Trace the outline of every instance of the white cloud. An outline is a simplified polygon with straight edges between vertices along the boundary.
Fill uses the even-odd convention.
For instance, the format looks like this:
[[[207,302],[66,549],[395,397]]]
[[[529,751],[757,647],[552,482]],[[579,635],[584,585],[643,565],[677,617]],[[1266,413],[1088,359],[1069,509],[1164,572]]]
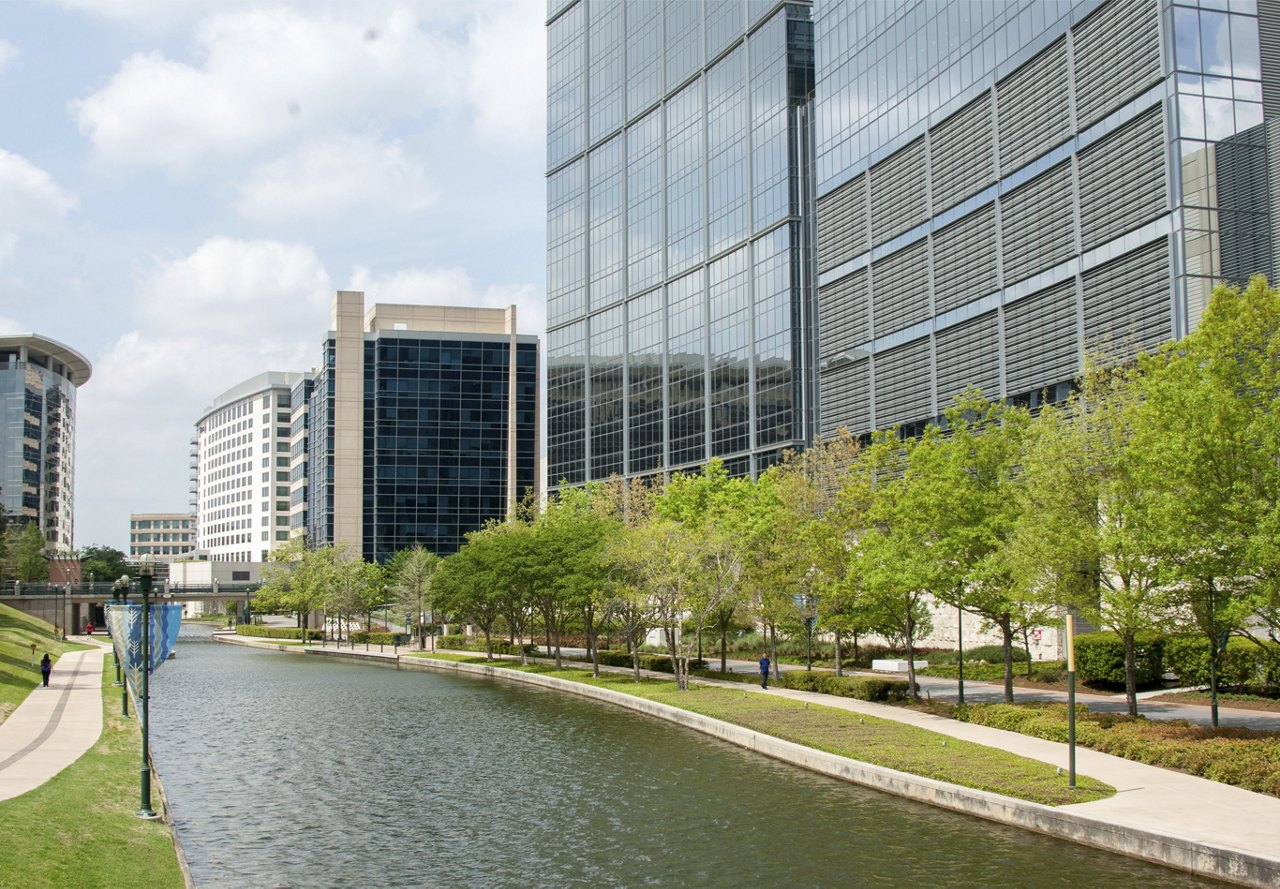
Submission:
[[[17,320],[0,315],[0,335],[13,335],[28,332]]]
[[[136,327],[115,339],[94,360],[94,375],[79,395],[77,425],[79,472],[100,509],[122,517],[131,511],[186,509],[187,445],[199,414],[218,394],[264,371],[306,371],[318,363],[332,289],[328,275],[310,247],[264,241],[247,242],[214,237],[186,257],[159,261],[139,276]],[[98,538],[106,539],[106,532],[94,529]]]
[[[327,225],[353,211],[365,209],[377,214],[408,214],[432,205],[438,196],[421,162],[407,155],[401,143],[381,144],[367,137],[338,136],[310,141],[276,161],[256,167],[241,188],[236,207],[243,216],[259,223],[299,223],[316,222]]]
[[[331,293],[330,278],[311,247],[268,241],[242,241],[219,237],[207,241],[189,256],[159,263],[143,277],[138,304],[140,322],[166,336],[198,335],[209,340],[214,348],[250,341],[260,344],[262,337],[277,337],[315,319],[327,319],[326,310]]]
[[[1,71],[20,56],[20,49],[15,45],[0,38],[0,71]]]
[[[471,35],[467,57],[470,70],[465,82],[468,94],[475,108],[477,134],[482,140],[521,147],[540,146],[544,139],[546,115],[546,68],[545,7],[541,0],[522,0],[499,10],[478,13]]]
[[[103,89],[70,105],[73,114],[101,157],[119,163],[158,164],[182,171],[207,158],[240,155],[294,137],[345,125],[454,105],[460,92],[459,46],[447,36],[425,29],[417,17],[400,9],[376,19],[302,13],[285,7],[220,14],[203,20],[196,33],[200,61],[195,66],[170,59],[157,52],[133,54]]]
[[[375,276],[366,268],[356,267],[345,289],[365,292],[367,305],[376,302],[389,303],[504,308],[514,304],[517,308],[517,328],[519,332],[542,336],[545,330],[545,304],[537,288],[531,284],[513,284],[491,285],[482,289],[476,289],[465,270],[458,268],[424,269],[410,269],[383,276]]]
[[[0,149],[0,263],[14,250],[21,234],[28,232],[49,230],[59,224],[76,204],[75,198],[57,185],[49,174],[20,156]]]

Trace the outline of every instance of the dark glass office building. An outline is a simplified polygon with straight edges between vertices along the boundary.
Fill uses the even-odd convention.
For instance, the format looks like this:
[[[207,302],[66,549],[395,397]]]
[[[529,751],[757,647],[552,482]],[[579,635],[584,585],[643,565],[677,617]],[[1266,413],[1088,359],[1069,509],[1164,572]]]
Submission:
[[[817,67],[815,133],[818,244],[820,424],[823,433],[845,426],[856,432],[900,424],[909,431],[939,415],[966,384],[1030,406],[1066,395],[1089,349],[1148,349],[1195,327],[1216,282],[1275,272],[1277,141],[1268,116],[1280,107],[1280,48],[1270,36],[1278,33],[1280,6],[1272,0],[1011,0],[997,3],[819,0],[814,5]]]
[[[363,317],[363,294],[343,292],[335,303],[335,326],[325,344],[323,365],[313,375],[305,422],[295,413],[295,430],[305,429],[306,447],[294,449],[308,466],[294,473],[306,482],[306,510],[298,512],[313,544],[349,544],[367,559],[382,561],[416,542],[443,556],[457,551],[467,533],[491,519],[507,517],[519,498],[539,490],[538,441],[538,338],[515,334],[515,310],[376,305]]]
[[[814,418],[813,332],[812,133],[813,46],[809,3],[756,0],[649,0],[551,0],[548,10],[548,482],[551,487],[619,475],[636,476],[698,466],[719,455],[736,475],[754,474],[812,436]]]

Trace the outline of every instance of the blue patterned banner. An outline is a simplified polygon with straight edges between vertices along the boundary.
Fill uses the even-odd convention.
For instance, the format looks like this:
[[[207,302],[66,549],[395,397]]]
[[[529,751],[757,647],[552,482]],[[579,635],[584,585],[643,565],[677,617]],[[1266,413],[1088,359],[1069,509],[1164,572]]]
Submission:
[[[136,686],[141,677],[142,659],[142,606],[138,604],[106,605],[109,630],[117,656],[122,666]],[[174,604],[151,605],[150,654],[150,672],[154,673],[167,658],[177,642],[183,606]]]

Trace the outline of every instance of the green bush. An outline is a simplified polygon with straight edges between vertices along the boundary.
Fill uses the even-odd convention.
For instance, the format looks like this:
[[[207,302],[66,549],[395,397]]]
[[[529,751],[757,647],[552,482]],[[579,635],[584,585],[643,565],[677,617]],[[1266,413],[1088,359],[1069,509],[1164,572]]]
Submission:
[[[1222,654],[1219,667],[1219,686],[1280,686],[1280,644],[1268,641],[1261,644],[1237,637],[1229,640],[1226,650]],[[1208,685],[1210,680],[1209,643],[1204,637],[1170,637],[1166,642],[1165,655],[1169,670],[1177,675],[1183,685]]]
[[[1125,665],[1124,644],[1122,638],[1116,633],[1102,632],[1081,635],[1075,638],[1075,654],[1077,674],[1082,681],[1119,687],[1125,685]],[[1148,685],[1159,681],[1164,671],[1164,661],[1165,637],[1152,633],[1139,633],[1134,637],[1136,679],[1137,685]]]
[[[405,634],[387,631],[357,631],[350,634],[351,641],[356,644],[404,645],[408,638]]]
[[[968,664],[983,661],[992,664],[1004,664],[1004,658],[1003,647],[999,645],[985,645],[971,648],[964,651],[964,660],[967,670]],[[925,657],[931,666],[955,664],[959,661],[959,651],[931,651]],[[1025,663],[1029,658],[1026,650],[1015,644],[1012,649],[1012,659],[1014,663]]]
[[[454,634],[450,635],[443,635],[437,639],[437,647],[447,649],[466,650],[468,645],[468,641],[466,636],[459,634]]]
[[[814,692],[871,701],[904,700],[908,695],[908,683],[904,680],[859,676],[837,676],[834,672],[790,670],[782,673],[779,686],[790,689]]]
[[[1078,744],[1127,759],[1178,770],[1261,793],[1280,797],[1280,736],[1236,728],[1209,729],[1182,721],[1154,721],[1111,714],[1089,714],[1085,705],[1077,705],[1076,735]],[[1067,706],[1059,703],[1026,703],[1022,704],[973,704],[955,708],[956,719],[1065,743],[1068,732]]]
[[[242,624],[237,626],[236,635],[277,639],[292,639],[297,640],[302,638],[302,628],[273,627],[258,625]],[[322,637],[322,631],[318,629],[307,629],[307,639],[311,641],[319,641]]]

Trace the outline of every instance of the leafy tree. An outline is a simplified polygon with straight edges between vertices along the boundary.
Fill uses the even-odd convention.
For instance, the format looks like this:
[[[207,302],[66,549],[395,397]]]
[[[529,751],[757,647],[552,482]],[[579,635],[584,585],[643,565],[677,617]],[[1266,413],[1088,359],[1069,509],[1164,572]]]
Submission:
[[[1031,427],[1023,460],[1026,484],[1022,487],[1023,506],[1011,549],[1020,583],[1052,603],[1078,608],[1092,623],[1117,633],[1124,642],[1126,699],[1130,715],[1137,716],[1136,634],[1159,627],[1167,616],[1167,598],[1158,554],[1150,547],[1151,524],[1148,489],[1133,451],[1133,425],[1139,389],[1136,365],[1090,361],[1082,380],[1082,391],[1064,406],[1046,406]]]
[[[310,612],[324,608],[331,594],[333,583],[334,548],[330,546],[310,550],[302,538],[297,538],[272,551],[262,570],[263,582],[254,596],[253,608],[262,612],[296,612],[305,637]]]
[[[432,590],[437,607],[446,613],[466,620],[478,626],[485,635],[487,659],[493,660],[492,637],[496,623],[503,615],[507,604],[501,574],[501,560],[496,558],[503,544],[500,523],[490,523],[483,528],[467,534],[467,541],[458,552],[443,559],[432,580]]]
[[[6,528],[5,533],[8,575],[12,578],[22,582],[33,583],[47,582],[49,577],[48,565],[47,544],[36,523],[32,521],[19,524],[15,523]]]
[[[413,628],[405,628],[410,632],[416,631],[420,648],[425,648],[427,628],[424,615],[433,608],[432,581],[441,564],[440,558],[420,545],[416,544],[397,552],[387,564],[387,572],[398,606],[412,615]]]
[[[1217,724],[1217,689],[1221,655],[1228,635],[1239,631],[1275,587],[1278,474],[1275,460],[1280,393],[1280,296],[1259,276],[1243,290],[1219,286],[1195,332],[1139,361],[1144,376],[1133,436],[1144,483],[1150,492],[1154,547],[1171,576],[1171,588],[1188,624],[1209,641],[1213,724]]]
[[[100,545],[92,545],[82,549],[79,555],[81,566],[81,575],[87,582],[91,577],[97,582],[112,582],[122,576],[132,576],[134,571],[127,565],[125,553],[112,547]]]

